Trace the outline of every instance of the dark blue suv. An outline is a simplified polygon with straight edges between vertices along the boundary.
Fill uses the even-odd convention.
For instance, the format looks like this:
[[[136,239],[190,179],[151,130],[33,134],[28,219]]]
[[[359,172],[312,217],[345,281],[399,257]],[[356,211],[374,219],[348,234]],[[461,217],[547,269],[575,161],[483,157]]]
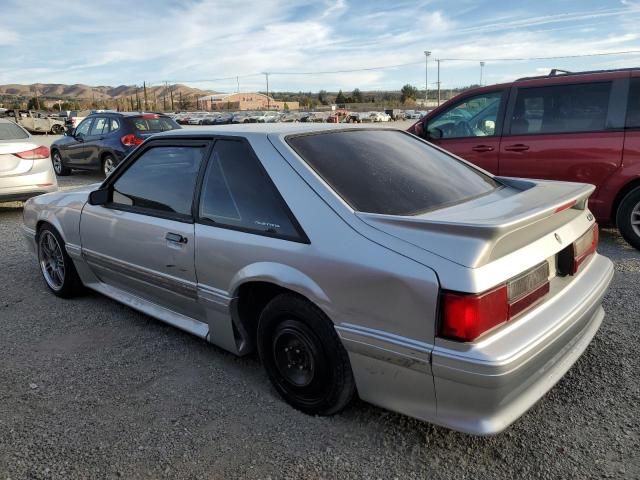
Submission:
[[[107,177],[111,172],[128,153],[143,142],[148,137],[159,132],[182,128],[170,117],[156,113],[126,112],[101,112],[89,115],[75,128],[67,131],[64,137],[54,142],[51,146],[51,156],[55,173],[60,176],[70,175],[72,169],[91,170],[100,170]]]

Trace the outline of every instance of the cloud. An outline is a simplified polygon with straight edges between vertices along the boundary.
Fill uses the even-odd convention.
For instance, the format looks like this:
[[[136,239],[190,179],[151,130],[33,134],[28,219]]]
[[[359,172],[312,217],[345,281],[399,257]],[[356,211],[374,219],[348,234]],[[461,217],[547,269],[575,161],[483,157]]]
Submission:
[[[19,36],[17,32],[4,28],[0,25],[0,46],[7,45],[13,45],[19,42]]]

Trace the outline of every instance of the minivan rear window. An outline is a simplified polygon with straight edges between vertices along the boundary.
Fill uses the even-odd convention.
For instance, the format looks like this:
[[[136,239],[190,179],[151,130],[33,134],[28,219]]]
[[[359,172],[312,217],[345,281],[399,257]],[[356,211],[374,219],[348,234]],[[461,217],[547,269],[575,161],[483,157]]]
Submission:
[[[142,116],[140,117],[134,117],[129,119],[136,131],[141,133],[148,132],[159,132],[181,128],[178,124],[168,117],[152,116]]]
[[[329,185],[341,197],[356,211],[394,215],[413,215],[455,204],[493,191],[501,185],[492,177],[404,132],[392,130],[347,130],[291,136],[287,137],[287,142]]]

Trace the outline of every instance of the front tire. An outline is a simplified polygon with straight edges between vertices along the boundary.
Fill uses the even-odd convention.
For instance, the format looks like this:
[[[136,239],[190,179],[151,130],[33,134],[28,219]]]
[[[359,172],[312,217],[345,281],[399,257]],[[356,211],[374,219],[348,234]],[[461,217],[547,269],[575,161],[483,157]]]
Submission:
[[[348,356],[331,322],[319,308],[299,296],[292,294],[281,294],[275,298],[265,307],[260,316],[257,338],[259,356],[273,385],[284,400],[297,409],[309,414],[330,415],[337,413],[349,404],[355,393],[355,385]]]
[[[636,187],[623,198],[618,208],[616,218],[616,223],[621,234],[626,241],[640,251],[640,187]]]
[[[37,248],[38,258],[43,278],[49,290],[56,295],[63,298],[69,298],[81,293],[83,286],[72,261],[66,251],[64,242],[59,234],[53,227],[46,225],[39,230],[37,238]]]
[[[56,149],[52,154],[52,162],[54,171],[57,176],[67,176],[71,174],[71,169],[65,166],[64,165],[60,154]]]

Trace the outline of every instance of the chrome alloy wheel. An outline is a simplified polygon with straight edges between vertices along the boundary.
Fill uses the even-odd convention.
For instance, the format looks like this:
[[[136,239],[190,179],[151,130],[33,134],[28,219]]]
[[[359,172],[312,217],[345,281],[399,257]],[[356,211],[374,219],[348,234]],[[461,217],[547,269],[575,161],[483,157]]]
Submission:
[[[41,270],[45,280],[51,289],[58,291],[63,288],[66,268],[62,248],[54,235],[51,232],[44,230],[40,236],[38,242],[38,253]]]
[[[103,166],[103,172],[105,176],[106,177],[107,177],[112,173],[115,168],[115,163],[113,157],[109,156],[108,156],[104,159]]]
[[[637,236],[640,237],[640,202],[638,202],[633,208],[631,212],[631,221],[630,221],[632,229]]]
[[[53,155],[52,159],[54,170],[57,175],[60,175],[62,171],[62,161],[59,153],[56,151]]]

